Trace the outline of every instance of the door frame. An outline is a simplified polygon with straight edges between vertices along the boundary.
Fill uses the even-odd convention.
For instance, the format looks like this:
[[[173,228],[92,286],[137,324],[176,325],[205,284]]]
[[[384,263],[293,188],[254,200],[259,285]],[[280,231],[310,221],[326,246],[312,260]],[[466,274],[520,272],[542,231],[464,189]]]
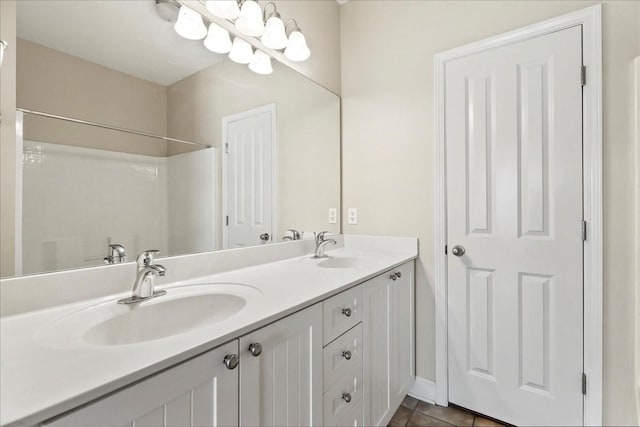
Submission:
[[[227,131],[228,125],[232,122],[244,119],[265,112],[271,112],[271,117],[272,133],[271,137],[272,151],[272,172],[271,176],[272,186],[272,217],[270,234],[271,238],[270,242],[273,243],[278,224],[277,217],[278,208],[277,203],[277,131],[276,126],[277,122],[276,117],[277,110],[275,102],[266,105],[226,116],[222,117],[222,147],[221,145],[222,160],[221,194],[222,199],[221,203],[222,211],[220,221],[222,232],[222,249],[228,249],[228,228],[225,223],[225,218],[228,214],[228,176],[227,178],[228,158],[225,146],[227,142]]]
[[[447,242],[447,215],[445,151],[445,121],[444,74],[446,62],[462,57],[541,36],[578,25],[582,25],[583,63],[586,67],[586,83],[583,88],[583,213],[587,226],[587,238],[583,245],[583,291],[583,354],[584,372],[587,376],[587,393],[584,397],[583,425],[602,425],[603,274],[602,171],[602,34],[601,5],[596,5],[434,55],[434,65],[435,185],[435,320],[436,330],[435,345],[436,367],[435,400],[438,405],[448,406],[447,291],[447,257],[445,253]]]

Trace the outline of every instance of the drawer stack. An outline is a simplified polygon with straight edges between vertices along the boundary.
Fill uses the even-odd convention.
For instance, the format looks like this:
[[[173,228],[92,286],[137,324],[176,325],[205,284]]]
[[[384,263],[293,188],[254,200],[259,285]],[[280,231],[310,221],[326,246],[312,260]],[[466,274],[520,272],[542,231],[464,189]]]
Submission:
[[[341,293],[323,302],[324,332],[324,347],[323,352],[324,374],[323,380],[324,394],[324,426],[359,426],[363,425],[362,382],[363,347],[362,342],[362,284],[351,289]]]

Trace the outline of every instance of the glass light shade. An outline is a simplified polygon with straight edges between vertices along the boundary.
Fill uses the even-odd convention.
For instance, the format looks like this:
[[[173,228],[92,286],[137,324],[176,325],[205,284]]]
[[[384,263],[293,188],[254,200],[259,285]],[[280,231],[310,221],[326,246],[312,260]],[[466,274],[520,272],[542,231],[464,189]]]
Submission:
[[[244,64],[249,64],[253,59],[254,55],[252,46],[247,42],[239,37],[234,37],[232,48],[229,54],[229,58],[233,61],[237,63]]]
[[[208,34],[204,41],[204,44],[206,48],[213,52],[221,54],[229,53],[232,48],[232,43],[228,32],[224,29],[215,23],[211,23],[209,27]]]
[[[259,74],[265,75],[272,74],[273,70],[270,56],[263,51],[257,50],[255,53],[253,58],[249,65],[249,69]]]
[[[267,47],[273,49],[284,49],[287,45],[288,41],[286,36],[284,24],[280,18],[276,16],[272,16],[267,20],[264,33],[261,39],[262,43]]]
[[[231,20],[238,18],[240,13],[240,9],[238,5],[237,0],[207,0],[205,3],[206,7],[210,12],[216,16],[224,19]]]
[[[201,15],[186,6],[182,5],[180,8],[178,18],[174,28],[178,35],[190,40],[199,40],[204,38],[207,34],[207,29],[202,19]]]
[[[303,34],[299,31],[295,31],[290,34],[287,47],[284,52],[285,56],[292,61],[298,62],[306,60],[310,55],[310,51],[307,45],[306,40]]]
[[[236,28],[241,32],[246,35],[257,37],[259,37],[263,34],[265,27],[263,22],[262,11],[258,3],[253,0],[245,0],[241,8],[240,14],[235,23]]]

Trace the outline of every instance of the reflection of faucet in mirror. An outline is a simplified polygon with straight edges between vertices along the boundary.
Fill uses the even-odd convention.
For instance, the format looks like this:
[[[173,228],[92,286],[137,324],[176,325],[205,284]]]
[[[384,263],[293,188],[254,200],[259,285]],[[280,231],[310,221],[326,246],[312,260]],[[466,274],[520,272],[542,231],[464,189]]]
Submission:
[[[154,263],[154,256],[160,251],[156,250],[148,250],[139,254],[137,258],[137,274],[131,297],[120,299],[117,303],[124,304],[130,304],[139,302],[166,294],[166,291],[154,291],[156,277],[166,275],[166,269],[161,265]]]
[[[282,240],[285,241],[291,241],[300,240],[302,236],[302,233],[294,229],[289,229],[288,228],[287,233],[291,233],[291,235],[285,235]]]
[[[123,263],[127,261],[127,254],[126,250],[123,245],[117,244],[109,244],[110,251],[110,255],[104,258],[104,264],[112,264]]]
[[[316,246],[315,254],[311,257],[315,259],[320,258],[327,258],[328,256],[324,253],[325,247],[328,243],[335,245],[337,244],[336,240],[332,239],[325,239],[325,235],[328,231],[324,231],[319,233],[314,233]]]

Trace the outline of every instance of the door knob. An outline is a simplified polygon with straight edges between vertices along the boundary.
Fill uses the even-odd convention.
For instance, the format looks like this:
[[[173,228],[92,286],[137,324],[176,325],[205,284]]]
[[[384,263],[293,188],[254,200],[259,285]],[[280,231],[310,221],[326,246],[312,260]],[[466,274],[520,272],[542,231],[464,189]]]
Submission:
[[[265,241],[269,241],[270,239],[270,237],[268,233],[265,233],[260,235],[260,240]]]
[[[230,354],[225,356],[223,362],[226,367],[231,370],[235,369],[238,366],[239,360],[238,356],[235,354]]]
[[[453,247],[451,251],[454,256],[460,257],[464,255],[465,253],[465,249],[463,246],[457,245]]]
[[[262,353],[262,345],[259,343],[253,343],[249,345],[249,351],[252,355],[257,357],[258,356]]]

